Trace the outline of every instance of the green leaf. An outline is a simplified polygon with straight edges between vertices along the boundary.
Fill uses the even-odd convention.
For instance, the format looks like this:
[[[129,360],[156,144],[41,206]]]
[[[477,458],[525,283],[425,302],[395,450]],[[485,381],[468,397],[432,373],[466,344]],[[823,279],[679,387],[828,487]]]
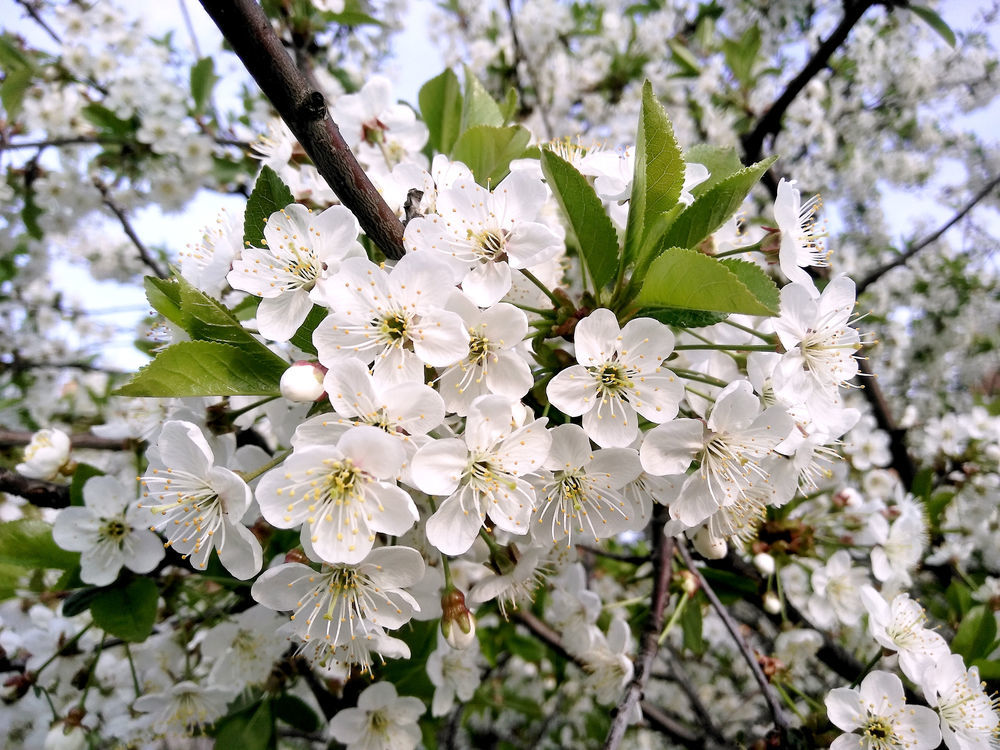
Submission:
[[[709,170],[709,177],[703,182],[693,187],[690,191],[696,198],[718,183],[744,168],[735,147],[718,147],[705,144],[698,144],[688,149],[684,155],[686,163],[698,163],[703,165]]]
[[[301,699],[293,695],[283,694],[273,700],[272,705],[275,718],[301,731],[314,732],[319,728],[320,722],[315,712]]]
[[[697,655],[704,654],[706,646],[703,636],[703,621],[701,607],[698,596],[688,601],[680,617],[680,622],[682,629],[682,638],[683,646]]]
[[[465,87],[462,109],[461,124],[461,132],[466,131],[471,128],[482,125],[497,127],[502,126],[504,122],[504,116],[497,103],[479,81],[471,69],[466,66],[464,67]]]
[[[54,569],[70,569],[79,563],[80,553],[64,550],[55,543],[52,537],[52,527],[43,521],[30,519],[21,519],[0,524],[0,564],[19,566],[23,568]]]
[[[780,292],[774,281],[757,265],[751,262],[735,258],[721,259],[722,264],[732,271],[749,290],[753,296],[776,315],[780,309]]]
[[[80,614],[89,609],[94,600],[100,596],[105,589],[95,586],[89,586],[74,592],[63,601],[62,610],[63,617],[71,617]]]
[[[26,574],[26,569],[16,565],[0,564],[0,601],[4,601],[18,596],[20,590],[23,588],[22,581]]]
[[[722,44],[723,53],[727,64],[737,80],[744,88],[749,88],[754,80],[753,70],[761,47],[761,35],[758,27],[754,24],[745,31],[739,40],[723,39]]]
[[[151,634],[157,613],[158,587],[152,578],[138,577],[123,586],[114,586],[101,589],[100,594],[91,601],[90,608],[95,624],[109,634],[130,642],[142,642]]]
[[[971,589],[963,583],[956,579],[953,579],[945,591],[945,597],[954,616],[954,621],[961,621],[967,612],[974,606],[974,602]]]
[[[81,113],[89,122],[107,133],[115,135],[127,135],[136,129],[132,121],[120,118],[111,110],[97,103],[91,103],[82,108]]]
[[[257,706],[226,717],[219,722],[215,734],[216,739],[215,748],[237,748],[241,750],[266,750],[270,747],[274,728],[274,719],[270,700],[263,700]]]
[[[696,77],[700,75],[700,67],[697,59],[683,43],[674,38],[667,41],[673,61],[680,69],[682,77]]]
[[[205,113],[214,86],[218,79],[214,69],[214,60],[210,57],[206,57],[199,60],[192,68],[190,74],[190,85],[194,106],[193,114],[198,115]]]
[[[945,40],[950,47],[955,48],[957,42],[955,34],[945,21],[935,12],[928,7],[910,4],[905,6],[909,10],[915,14],[926,23]]]
[[[649,317],[667,325],[684,328],[698,328],[713,325],[724,320],[728,317],[728,313],[723,313],[700,310],[687,310],[676,308],[642,308],[635,317]]]
[[[19,115],[23,104],[24,98],[33,78],[33,70],[29,67],[22,67],[7,70],[3,81],[0,85],[0,100],[7,115],[7,119],[12,120]]]
[[[144,367],[124,385],[115,391],[114,395],[154,397],[219,396],[248,395],[275,396],[280,394],[279,385],[281,375],[288,366],[279,358],[263,360],[243,350],[228,344],[206,341],[187,341],[174,344],[163,351],[148,365]]]
[[[512,123],[518,110],[519,102],[518,91],[513,87],[509,87],[505,98],[501,105],[501,110],[504,120],[504,124]]]
[[[24,68],[29,68],[33,65],[31,59],[22,51],[18,39],[6,33],[0,35],[0,68],[6,72]]]
[[[365,25],[385,26],[383,22],[363,12],[356,10],[345,10],[345,12],[324,14],[324,16],[334,23],[347,27],[355,27]]]
[[[316,355],[317,351],[312,339],[313,332],[322,320],[326,317],[328,310],[321,306],[314,304],[304,322],[290,339],[290,343],[307,353]]]
[[[707,237],[719,228],[738,210],[753,187],[777,157],[772,157],[742,169],[719,182],[707,190],[689,206],[679,214],[662,239],[662,247],[679,247],[694,248]]]
[[[443,73],[428,81],[421,87],[418,97],[421,115],[429,131],[429,141],[433,149],[444,154],[450,153],[462,130],[462,120],[463,100],[458,76],[450,69],[446,69]]]
[[[378,678],[394,683],[399,689],[400,694],[429,694],[434,691],[425,667],[427,658],[436,649],[439,620],[423,621],[411,620],[409,624],[393,632],[394,636],[404,641],[409,647],[411,654],[410,659],[397,659],[389,660],[377,670]]]
[[[244,222],[244,243],[248,246],[264,247],[263,229],[271,214],[295,202],[290,190],[270,167],[263,165],[247,203]]]
[[[970,608],[963,618],[954,638],[950,644],[952,652],[962,655],[967,664],[988,657],[997,633],[996,622],[992,610],[983,605]]]
[[[721,262],[693,250],[673,247],[661,254],[651,265],[635,301],[640,307],[670,307],[697,310],[767,316],[777,315],[778,310],[769,307],[754,295],[740,277]]]
[[[152,307],[168,320],[182,329],[186,327],[186,317],[181,310],[180,286],[176,278],[166,279],[150,276],[145,276],[144,283],[147,299]]]
[[[92,477],[105,475],[103,471],[95,467],[85,463],[78,463],[74,471],[70,486],[70,501],[72,506],[80,506],[84,505],[83,494],[83,488],[86,482]]]
[[[980,679],[990,681],[1000,681],[1000,660],[977,659],[969,666],[974,666],[978,668]]]
[[[510,161],[522,155],[530,139],[530,132],[522,126],[496,127],[481,125],[465,130],[459,138],[453,150],[451,159],[465,163],[469,167],[479,184],[485,186],[498,184],[508,173]]]
[[[552,190],[578,240],[581,253],[598,292],[615,278],[618,261],[618,239],[616,231],[599,198],[585,177],[568,162],[549,150],[543,149],[541,153],[541,165],[549,186]]]
[[[685,164],[667,113],[653,93],[651,84],[647,81],[643,85],[642,102],[636,140],[633,180],[626,230],[625,250],[625,263],[634,260],[645,236],[659,216],[677,205],[684,182]]]

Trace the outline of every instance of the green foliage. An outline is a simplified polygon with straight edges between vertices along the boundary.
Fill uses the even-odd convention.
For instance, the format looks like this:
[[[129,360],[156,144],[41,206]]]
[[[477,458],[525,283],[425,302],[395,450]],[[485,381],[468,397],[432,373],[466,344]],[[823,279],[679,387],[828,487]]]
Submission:
[[[639,310],[636,317],[649,317],[667,325],[685,328],[698,328],[713,325],[724,320],[728,317],[728,313],[723,313],[700,310],[688,310],[676,308],[662,307],[658,308],[644,308]]]
[[[765,299],[760,299],[728,265],[695,251],[673,246],[660,255],[651,265],[635,301],[638,306],[656,308],[669,307],[696,310],[705,310],[723,313],[740,313],[752,315],[772,316],[778,313],[777,306],[768,306],[773,299],[765,293]],[[754,287],[767,288],[740,265],[740,273],[754,279]]]
[[[505,119],[500,107],[480,82],[471,69],[464,67],[465,87],[462,106],[461,127],[462,132],[474,127],[482,125],[497,127],[503,125]]]
[[[104,472],[95,467],[85,463],[78,463],[74,471],[70,486],[70,501],[73,506],[84,506],[83,487],[90,478],[103,475]]]
[[[175,344],[160,353],[153,362],[143,368],[124,385],[115,391],[115,395],[151,397],[224,396],[247,395],[276,396],[280,394],[279,381],[288,364],[276,357],[263,360],[244,350],[228,344],[206,341],[187,341]]]
[[[157,613],[158,587],[152,578],[137,577],[126,583],[100,589],[90,602],[90,608],[95,624],[109,634],[130,642],[142,642],[151,634]]]
[[[206,110],[211,97],[212,90],[219,77],[215,73],[213,58],[209,57],[201,58],[191,69],[190,76],[190,87],[194,104],[193,111],[195,115],[203,114]]]
[[[20,113],[25,95],[35,72],[29,67],[6,69],[4,79],[0,86],[0,101],[9,118],[13,119]]]
[[[595,291],[599,291],[614,279],[618,261],[618,238],[614,226],[605,211],[602,203],[586,178],[569,163],[551,151],[543,149],[541,153],[541,165],[547,181],[568,220],[579,244],[581,255],[594,282]]]
[[[728,269],[750,290],[751,294],[774,314],[778,313],[780,309],[780,291],[774,281],[757,265],[749,261],[733,258],[729,258],[719,261]]]
[[[919,17],[933,29],[950,47],[955,48],[957,43],[956,37],[953,31],[943,19],[936,12],[925,6],[909,4],[905,7]]]
[[[498,127],[482,125],[465,130],[461,135],[455,145],[452,155],[452,159],[463,162],[469,167],[479,184],[485,186],[498,184],[508,173],[510,161],[521,156],[527,148],[531,135],[527,129],[521,126]]]
[[[428,81],[421,87],[418,97],[421,115],[429,130],[429,143],[434,150],[441,153],[450,153],[461,131],[463,100],[457,75],[450,69],[446,69],[443,73]]]
[[[686,605],[680,616],[680,623],[682,630],[682,641],[684,648],[689,650],[698,655],[704,654],[707,645],[703,637],[703,622],[701,596],[695,595]]]
[[[0,565],[12,565],[27,569],[58,569],[67,570],[76,566],[79,561],[79,553],[64,550],[55,543],[52,537],[52,527],[43,521],[30,519],[21,519],[0,524]]]
[[[955,636],[950,645],[952,652],[960,654],[968,665],[979,659],[985,659],[993,651],[997,633],[996,621],[992,610],[984,605],[978,605],[968,610],[962,619]]]
[[[247,203],[244,221],[244,243],[248,246],[263,247],[264,238],[263,230],[270,215],[295,202],[290,190],[270,167],[263,165]]]
[[[314,732],[320,728],[320,721],[315,712],[302,700],[294,695],[282,694],[274,699],[271,703],[275,718],[301,731]]]
[[[303,351],[315,355],[317,351],[312,339],[312,335],[319,323],[326,317],[327,311],[324,307],[314,304],[304,322],[290,339],[291,343]]]
[[[274,716],[271,701],[266,699],[259,703],[236,713],[231,714],[220,721],[215,730],[216,748],[237,748],[241,750],[267,750],[274,747]]]
[[[684,155],[685,162],[702,164],[709,170],[709,177],[703,182],[693,187],[690,191],[696,198],[703,194],[710,188],[744,168],[735,147],[718,147],[705,144],[698,144],[688,149]]]
[[[643,87],[642,103],[636,139],[633,181],[625,237],[625,250],[623,262],[628,263],[636,259],[639,250],[658,217],[676,207],[683,186],[685,165],[669,119],[665,111],[653,93],[651,84],[647,80]]]
[[[694,202],[679,214],[661,240],[661,247],[678,247],[693,248],[722,226],[740,207],[747,196],[777,157],[772,157],[742,169],[717,183],[696,198]]]
[[[761,35],[759,29],[756,24],[747,29],[738,40],[723,39],[722,44],[722,50],[727,64],[737,81],[746,89],[751,89],[755,83],[754,69],[761,47]]]
[[[395,659],[387,661],[377,672],[380,679],[392,682],[401,694],[431,695],[434,689],[426,672],[426,660],[436,648],[439,620],[425,621],[412,620],[406,625],[391,634],[406,642],[410,649],[411,654],[410,659]]]

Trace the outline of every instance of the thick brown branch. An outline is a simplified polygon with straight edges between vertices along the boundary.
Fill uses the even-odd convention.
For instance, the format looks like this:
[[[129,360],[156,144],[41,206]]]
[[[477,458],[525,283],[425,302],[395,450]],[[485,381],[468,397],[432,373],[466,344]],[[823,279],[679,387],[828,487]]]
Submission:
[[[310,86],[289,56],[260,6],[253,0],[200,0],[203,6],[255,80],[343,204],[354,213],[365,232],[389,259],[397,259],[403,256],[403,226],[366,175],[329,114],[324,96]]]
[[[57,508],[66,508],[70,504],[69,487],[41,480],[31,479],[12,471],[5,469],[0,469],[0,492],[13,494],[24,498],[33,505],[38,507]]]
[[[784,738],[790,726],[787,718],[776,694],[763,672],[759,663],[741,634],[736,623],[695,564],[684,543],[676,545],[688,570],[697,577],[701,589],[722,621],[748,666],[764,697],[776,728]]]
[[[742,137],[743,147],[749,162],[757,162],[761,157],[764,141],[768,135],[776,135],[781,129],[783,117],[791,104],[812,79],[826,66],[834,52],[845,42],[850,32],[868,9],[877,4],[876,0],[849,0],[844,3],[845,11],[844,17],[827,39],[823,41],[802,69],[787,85],[785,89],[758,120],[753,130]]]
[[[663,531],[666,515],[664,506],[656,505],[651,529],[654,545],[654,586],[652,596],[651,610],[641,636],[640,647],[633,678],[629,683],[614,713],[611,726],[604,745],[605,750],[615,750],[620,746],[629,725],[629,718],[636,704],[640,701],[659,647],[659,637],[664,625],[664,613],[669,597],[669,585],[672,572],[672,562],[674,550],[674,539],[664,535]]]
[[[859,297],[870,285],[878,280],[889,271],[904,264],[919,252],[938,240],[941,236],[962,219],[979,203],[983,200],[1000,185],[1000,175],[997,175],[981,189],[960,209],[947,221],[932,233],[919,241],[908,243],[906,249],[893,259],[872,271],[857,284],[857,293]]]
[[[118,218],[123,230],[136,248],[143,263],[157,276],[164,279],[169,277],[169,273],[159,265],[136,233],[126,213],[112,198],[108,188],[100,179],[95,177],[92,181],[101,194],[104,205]]]

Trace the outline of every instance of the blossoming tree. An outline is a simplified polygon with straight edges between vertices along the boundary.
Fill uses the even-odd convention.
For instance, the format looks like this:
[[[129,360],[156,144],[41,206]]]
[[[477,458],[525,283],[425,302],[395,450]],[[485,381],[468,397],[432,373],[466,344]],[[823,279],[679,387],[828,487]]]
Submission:
[[[431,17],[447,68],[424,83],[413,103],[400,102],[382,67],[400,8],[392,2],[200,0],[228,51],[193,58],[108,3],[18,1],[24,25],[0,34],[4,224],[0,290],[5,326],[0,531],[0,722],[10,747],[414,748],[418,747],[997,748],[1000,450],[996,260],[982,257],[1000,182],[996,147],[955,119],[992,102],[999,68],[989,32],[954,30],[932,7],[890,0],[811,4],[558,2],[444,3]],[[155,333],[138,344],[150,359],[138,372],[112,373],[86,350],[104,334],[49,289],[56,262],[70,256],[96,277],[143,284]],[[239,206],[178,257],[144,242],[132,219],[142,206],[179,210],[203,189],[239,196]],[[892,249],[878,190],[942,187],[950,209]],[[249,79],[223,106],[224,76],[236,60]],[[963,247],[944,242],[959,221],[968,232]],[[958,185],[942,182],[946,167],[963,170]]]

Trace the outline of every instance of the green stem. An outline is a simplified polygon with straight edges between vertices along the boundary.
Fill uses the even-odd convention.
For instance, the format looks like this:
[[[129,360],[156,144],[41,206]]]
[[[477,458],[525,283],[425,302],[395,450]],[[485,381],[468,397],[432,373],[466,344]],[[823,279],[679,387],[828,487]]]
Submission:
[[[729,383],[720,379],[709,376],[695,371],[679,368],[671,368],[675,374],[686,379],[723,388],[727,387]]]
[[[92,627],[93,622],[84,627],[75,635],[53,653],[35,672],[36,679],[43,671],[43,670],[59,656],[64,654],[65,651],[76,644],[88,630]]]
[[[646,595],[624,600],[611,602],[602,605],[602,609],[610,609],[618,607],[626,607],[635,604],[639,604],[648,602],[650,598]]]
[[[850,685],[853,690],[863,679],[876,665],[882,657],[882,650],[880,649],[872,659],[866,664],[861,673]]]
[[[675,608],[669,620],[658,638],[658,645],[662,645],[666,639],[674,625],[679,621],[680,616],[691,597],[687,591],[684,591]]]
[[[796,715],[803,723],[806,723],[806,719],[799,710],[795,704],[794,700],[786,693],[781,684],[774,682],[773,685],[786,704]]]
[[[87,695],[92,685],[96,667],[102,652],[103,644],[103,640],[98,642],[95,655],[90,665],[84,690],[83,690],[78,704],[81,709],[84,708]]]
[[[232,420],[234,420],[244,414],[268,403],[276,399],[278,396],[269,396],[242,408],[228,412],[227,417]]]
[[[549,298],[556,308],[562,308],[563,302],[556,295],[531,272],[526,269],[520,269],[520,271],[523,275]]]
[[[550,316],[554,315],[555,310],[538,308],[513,302],[509,302],[514,306],[523,311],[544,316]]]
[[[293,452],[290,449],[281,453],[275,455],[272,460],[255,470],[246,472],[236,472],[248,483],[262,474],[279,465]]]
[[[761,251],[763,239],[751,245],[716,254],[712,257],[719,259],[748,253]]]
[[[129,665],[134,688],[136,697],[140,697],[142,693],[134,662],[128,642],[124,642],[124,648]]]
[[[485,542],[489,548],[492,554],[500,553],[503,552],[503,547],[487,532],[485,528],[481,527],[479,531],[479,535]]]
[[[722,321],[730,326],[773,344],[775,336],[762,333],[750,327],[735,322],[729,319]]]
[[[685,390],[689,392],[706,400],[714,403],[715,398],[707,394],[700,391],[689,386],[685,386]]]

